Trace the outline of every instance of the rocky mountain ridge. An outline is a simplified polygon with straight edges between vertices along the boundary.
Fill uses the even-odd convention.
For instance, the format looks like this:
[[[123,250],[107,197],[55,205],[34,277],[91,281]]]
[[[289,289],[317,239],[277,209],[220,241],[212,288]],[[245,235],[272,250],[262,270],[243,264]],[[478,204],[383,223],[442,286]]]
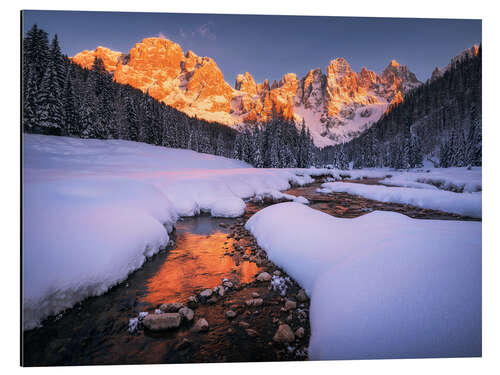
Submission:
[[[133,86],[189,115],[234,126],[268,121],[277,115],[300,122],[304,119],[318,147],[327,146],[350,140],[379,119],[391,105],[401,102],[406,93],[421,84],[413,73],[406,67],[392,60],[380,75],[364,68],[357,74],[344,58],[333,59],[324,72],[319,68],[310,70],[305,76],[299,79],[295,73],[286,73],[280,81],[257,83],[249,72],[237,75],[234,88],[229,85],[214,60],[208,57],[201,57],[190,51],[184,53],[180,45],[164,38],[146,38],[131,49],[127,55],[99,46],[93,51],[83,51],[72,58],[74,62],[86,68],[91,68],[96,57],[102,59],[105,69],[112,74],[116,82]]]
[[[473,57],[478,55],[479,49],[479,45],[474,45],[471,47],[466,49],[456,56],[451,59],[449,64],[443,68],[437,67],[433,70],[431,77],[428,80],[433,81],[442,76],[445,72],[449,70],[457,63],[467,58]]]

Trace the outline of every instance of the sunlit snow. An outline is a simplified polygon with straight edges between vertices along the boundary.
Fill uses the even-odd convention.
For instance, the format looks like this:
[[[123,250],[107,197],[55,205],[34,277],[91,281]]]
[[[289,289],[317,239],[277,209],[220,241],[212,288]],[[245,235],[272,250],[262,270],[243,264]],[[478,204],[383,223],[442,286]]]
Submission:
[[[272,260],[298,281],[311,296],[310,320],[312,329],[309,352],[311,359],[356,359],[481,356],[481,222],[418,220],[393,212],[373,212],[354,219],[336,218],[298,203],[281,203],[263,209],[251,217],[246,225]]]

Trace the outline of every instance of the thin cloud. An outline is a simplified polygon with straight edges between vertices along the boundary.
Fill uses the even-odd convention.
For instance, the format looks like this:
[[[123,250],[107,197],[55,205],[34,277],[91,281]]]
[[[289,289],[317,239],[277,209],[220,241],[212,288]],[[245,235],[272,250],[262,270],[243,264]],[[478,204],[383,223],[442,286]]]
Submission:
[[[161,32],[160,31],[157,35],[158,38],[165,39],[169,39]]]
[[[186,30],[182,28],[179,31],[180,37],[185,39],[192,38],[198,38],[210,40],[216,40],[216,35],[213,29],[213,22],[210,22],[203,24],[195,29],[191,30]]]
[[[203,38],[205,38],[211,40],[215,40],[216,38],[216,34],[211,30],[213,23],[209,22],[211,23],[204,24],[199,27],[198,32],[201,36]]]
[[[187,31],[181,28],[179,31],[179,35],[183,38],[186,39],[191,37],[191,38],[195,36],[195,33],[192,31]]]

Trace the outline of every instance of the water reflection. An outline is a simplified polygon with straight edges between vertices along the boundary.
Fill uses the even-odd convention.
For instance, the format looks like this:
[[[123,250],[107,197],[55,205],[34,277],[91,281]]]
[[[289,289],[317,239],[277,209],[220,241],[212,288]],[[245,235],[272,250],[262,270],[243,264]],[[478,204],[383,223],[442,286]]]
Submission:
[[[222,278],[237,278],[244,283],[252,281],[259,268],[255,263],[244,261],[237,266],[232,256],[225,256],[224,252],[233,250],[234,239],[227,238],[228,230],[219,226],[219,223],[224,222],[230,225],[232,220],[221,220],[202,216],[186,219],[178,224],[176,229],[177,235],[177,244],[175,249],[171,250],[164,262],[155,275],[146,281],[146,292],[140,300],[156,305],[160,303],[180,301],[184,302],[196,290],[207,288],[212,288],[220,284]]]

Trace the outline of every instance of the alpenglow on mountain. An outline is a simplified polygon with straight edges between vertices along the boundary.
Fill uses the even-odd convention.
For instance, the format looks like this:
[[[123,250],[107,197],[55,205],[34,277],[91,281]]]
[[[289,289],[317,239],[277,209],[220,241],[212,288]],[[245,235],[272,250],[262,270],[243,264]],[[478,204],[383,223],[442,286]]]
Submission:
[[[256,83],[250,73],[238,74],[234,88],[226,82],[222,73],[213,59],[197,56],[192,50],[184,53],[180,45],[164,38],[146,38],[131,49],[127,55],[102,47],[90,51],[86,50],[75,55],[73,61],[83,67],[91,68],[96,58],[102,59],[105,69],[112,74],[116,82],[130,85],[191,116],[232,126],[247,123],[266,122],[275,114],[299,122],[305,121],[317,146],[321,147],[351,140],[378,120],[390,106],[402,101],[405,93],[422,84],[407,67],[392,60],[380,75],[365,68],[355,73],[344,58],[337,58],[331,61],[324,73],[320,68],[311,70],[300,80],[295,73],[286,73],[280,81]]]

